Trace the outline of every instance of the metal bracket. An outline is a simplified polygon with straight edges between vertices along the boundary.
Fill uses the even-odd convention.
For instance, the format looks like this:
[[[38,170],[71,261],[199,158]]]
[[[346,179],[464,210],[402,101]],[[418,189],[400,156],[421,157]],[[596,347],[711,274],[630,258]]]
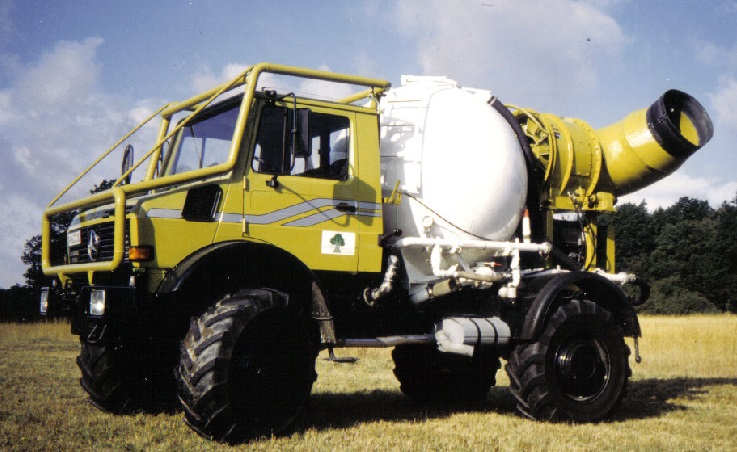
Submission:
[[[334,350],[331,346],[328,350],[329,350],[329,355],[327,358],[323,358],[327,361],[330,361],[341,364],[350,363],[354,363],[359,360],[358,359],[357,357],[338,357],[334,354]]]

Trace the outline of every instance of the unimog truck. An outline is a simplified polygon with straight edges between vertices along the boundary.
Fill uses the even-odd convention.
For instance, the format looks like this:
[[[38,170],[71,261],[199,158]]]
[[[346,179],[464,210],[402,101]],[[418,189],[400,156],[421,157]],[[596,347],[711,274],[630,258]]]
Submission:
[[[108,190],[63,202],[81,176],[50,203],[43,216],[43,270],[55,280],[41,295],[41,311],[62,305],[71,310],[71,331],[80,338],[81,384],[95,406],[114,413],[182,405],[187,424],[204,436],[233,443],[286,430],[311,396],[317,353],[347,347],[393,347],[394,372],[404,394],[417,403],[468,403],[485,398],[503,361],[521,414],[539,420],[593,421],[608,415],[624,397],[631,372],[626,337],[634,337],[635,359],[641,331],[634,307],[648,299],[648,284],[633,274],[615,272],[614,231],[598,219],[614,210],[617,199],[669,175],[713,136],[713,126],[703,107],[692,96],[670,89],[650,106],[597,131],[585,122],[505,104],[491,91],[467,88],[448,78],[405,76],[395,89],[385,80],[265,63],[249,67],[236,78],[185,101],[165,105],[101,156],[91,169],[126,145],[121,174]],[[157,116],[162,121],[154,144],[136,162],[130,145],[132,135]],[[52,224],[61,216],[73,216],[63,252],[53,250]],[[334,100],[308,93],[318,85],[322,92],[347,93]]]

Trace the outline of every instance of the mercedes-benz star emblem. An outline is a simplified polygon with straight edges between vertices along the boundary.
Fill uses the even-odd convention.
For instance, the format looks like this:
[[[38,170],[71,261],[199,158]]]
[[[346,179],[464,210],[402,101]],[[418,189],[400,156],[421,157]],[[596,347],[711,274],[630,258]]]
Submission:
[[[91,261],[96,261],[99,256],[100,246],[100,239],[98,235],[94,230],[90,230],[89,238],[87,248],[87,252],[88,256]]]

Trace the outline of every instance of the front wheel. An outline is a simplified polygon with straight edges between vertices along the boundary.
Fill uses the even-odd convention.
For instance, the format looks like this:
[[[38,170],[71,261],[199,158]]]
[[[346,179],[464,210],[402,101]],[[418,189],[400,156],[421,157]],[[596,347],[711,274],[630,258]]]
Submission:
[[[624,342],[621,330],[614,322],[610,312],[590,301],[584,300],[574,300],[559,307],[548,323],[542,335],[536,343],[519,345],[513,351],[507,364],[507,372],[510,378],[510,389],[518,402],[518,409],[528,417],[544,420],[571,420],[577,422],[588,422],[597,420],[607,415],[618,405],[625,393],[628,379],[631,373],[628,362],[629,350]]]
[[[113,413],[128,413],[136,411],[155,412],[173,409],[176,401],[175,382],[172,376],[172,370],[176,361],[175,354],[176,348],[171,349],[160,343],[158,348],[154,349],[148,344],[138,344],[116,345],[96,343],[83,338],[81,342],[81,349],[76,361],[81,373],[80,384],[88,394],[90,402],[99,409]]]
[[[185,410],[185,421],[196,431],[204,436],[227,442],[238,442],[266,435],[281,433],[295,420],[309,397],[315,377],[315,355],[304,320],[286,308],[286,295],[271,290],[245,290],[223,299],[198,318],[192,320],[189,331],[182,343],[177,377],[180,399]]]

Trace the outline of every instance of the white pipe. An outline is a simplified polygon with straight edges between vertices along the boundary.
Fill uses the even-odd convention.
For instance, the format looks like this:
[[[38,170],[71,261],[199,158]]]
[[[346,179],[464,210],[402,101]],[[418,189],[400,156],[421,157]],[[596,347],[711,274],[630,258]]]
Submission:
[[[445,270],[441,269],[442,258],[441,249],[439,246],[434,246],[431,252],[430,261],[434,276],[449,278],[464,278],[469,280],[485,282],[497,282],[511,277],[511,274],[505,273],[492,272],[488,274],[483,274],[470,271],[459,271],[454,269],[458,266],[457,265]]]
[[[596,273],[612,282],[618,283],[623,285],[629,283],[634,282],[637,278],[635,274],[631,273],[624,272],[614,273],[609,273],[598,268],[595,272]]]
[[[397,248],[426,247],[437,247],[453,249],[468,248],[496,251],[511,251],[516,250],[524,252],[536,252],[549,253],[552,249],[552,245],[549,243],[538,244],[534,243],[525,243],[505,242],[481,240],[461,240],[434,238],[408,237],[397,240],[393,246]]]

